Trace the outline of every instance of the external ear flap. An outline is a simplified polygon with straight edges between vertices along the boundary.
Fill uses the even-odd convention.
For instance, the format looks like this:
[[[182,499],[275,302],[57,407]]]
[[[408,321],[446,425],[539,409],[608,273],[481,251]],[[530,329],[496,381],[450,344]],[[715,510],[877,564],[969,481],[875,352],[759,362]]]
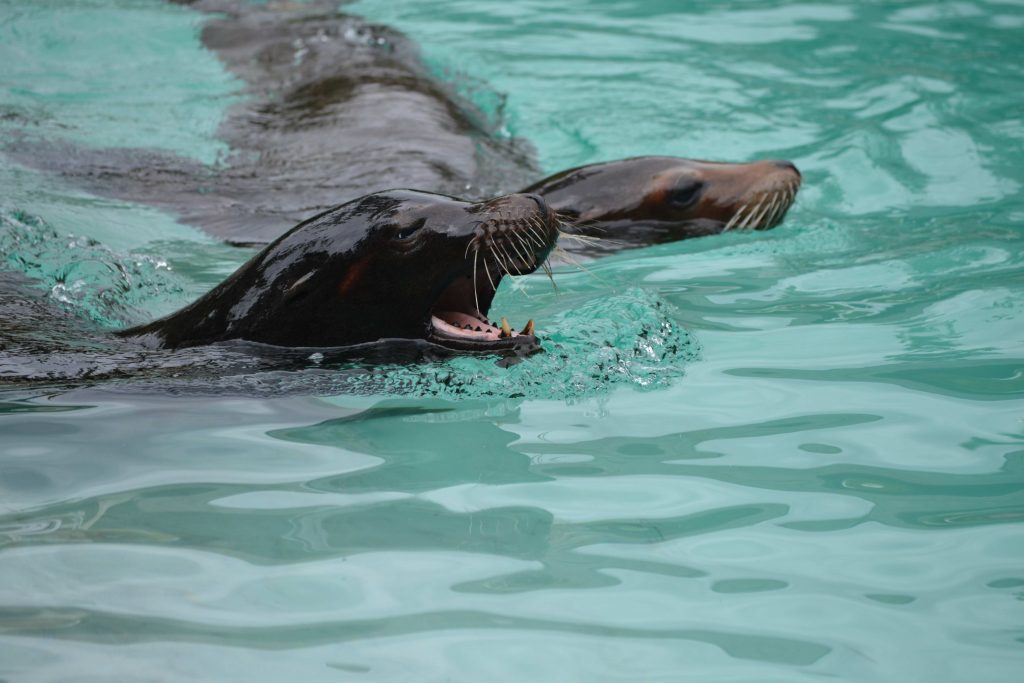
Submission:
[[[294,300],[302,297],[307,293],[307,289],[303,287],[315,274],[317,271],[313,270],[306,273],[293,282],[285,291],[285,300]]]

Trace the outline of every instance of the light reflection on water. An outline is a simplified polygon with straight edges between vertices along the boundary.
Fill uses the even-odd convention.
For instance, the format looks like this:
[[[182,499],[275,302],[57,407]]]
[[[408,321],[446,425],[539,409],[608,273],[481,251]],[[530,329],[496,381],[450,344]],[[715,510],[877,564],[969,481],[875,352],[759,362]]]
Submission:
[[[512,308],[541,309],[570,361],[589,362],[582,327],[629,348],[631,324],[662,302],[673,325],[700,348],[677,366],[648,365],[655,382],[598,383],[567,402],[548,358],[507,371],[471,363],[452,366],[486,387],[486,399],[282,396],[168,396],[111,385],[60,392],[6,391],[0,409],[0,675],[11,680],[666,680],[1015,680],[1024,640],[1024,491],[1021,148],[1019,10],[1013,3],[736,4],[613,3],[365,2],[357,10],[409,32],[439,69],[463,70],[503,91],[514,132],[536,140],[546,170],[612,157],[655,152],[714,158],[791,157],[805,173],[804,190],[783,228],[759,235],[732,235],[620,254],[559,278],[561,295],[527,279],[528,299],[503,291]],[[6,110],[52,132],[119,144],[163,129],[153,142],[201,158],[216,158],[212,125],[175,129],[176,118],[214,122],[232,87],[195,41],[189,11],[157,3],[108,1],[74,7],[78,24],[138,23],[128,45],[144,57],[99,79],[125,106],[74,96],[69,79],[96,71],[84,61],[68,76],[67,57],[108,59],[83,33],[20,8],[0,44],[38,53],[3,84]],[[148,210],[81,197],[1,161],[9,205],[121,251],[169,255],[180,289],[154,293],[156,307],[210,285],[240,259]],[[187,88],[173,69],[151,95],[138,96],[140,71],[176,61],[196,66]]]

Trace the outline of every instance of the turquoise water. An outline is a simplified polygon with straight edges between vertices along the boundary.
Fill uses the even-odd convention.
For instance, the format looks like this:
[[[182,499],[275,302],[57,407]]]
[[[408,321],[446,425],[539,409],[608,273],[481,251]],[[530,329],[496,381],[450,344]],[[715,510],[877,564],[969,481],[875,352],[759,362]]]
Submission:
[[[401,681],[1013,681],[1024,668],[1024,184],[1020,2],[732,3],[427,1],[363,0],[352,10],[408,32],[434,67],[536,144],[544,171],[620,156],[655,153],[736,160],[767,156],[792,158],[804,173],[804,187],[785,224],[768,233],[719,236],[624,253],[557,274],[557,293],[541,278],[525,277],[499,294],[512,319],[536,317],[551,352],[504,371],[477,359],[387,372],[382,382],[341,392],[325,369],[202,388],[106,382],[71,389],[8,386],[0,396],[0,679],[11,681],[344,680]],[[157,146],[209,162],[223,154],[215,125],[240,88],[198,41],[200,18],[183,8],[149,0],[0,3],[0,134],[23,128],[88,144]],[[90,196],[0,158],[2,263],[40,281],[39,293],[102,327],[171,309],[217,282],[247,257],[152,209]]]

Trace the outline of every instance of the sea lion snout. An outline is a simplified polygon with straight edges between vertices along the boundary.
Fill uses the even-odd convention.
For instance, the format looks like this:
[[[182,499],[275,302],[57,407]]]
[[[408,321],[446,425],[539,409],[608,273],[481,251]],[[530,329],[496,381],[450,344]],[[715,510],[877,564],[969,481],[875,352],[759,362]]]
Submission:
[[[795,164],[788,160],[771,160],[770,163],[782,170],[789,171],[796,174],[797,178],[802,178],[802,176]]]
[[[721,165],[717,168],[711,167],[710,174],[722,174],[722,178],[710,187],[719,191],[708,197],[709,203],[715,204],[716,218],[724,222],[723,232],[734,230],[763,230],[772,228],[780,224],[794,201],[803,179],[795,164],[787,160],[769,160],[745,164]]]
[[[554,211],[543,198],[536,194],[524,193],[503,196],[481,204],[481,212],[488,217],[477,226],[471,250],[486,249],[508,274],[519,274],[523,272],[531,272],[546,258],[558,236],[558,220]]]

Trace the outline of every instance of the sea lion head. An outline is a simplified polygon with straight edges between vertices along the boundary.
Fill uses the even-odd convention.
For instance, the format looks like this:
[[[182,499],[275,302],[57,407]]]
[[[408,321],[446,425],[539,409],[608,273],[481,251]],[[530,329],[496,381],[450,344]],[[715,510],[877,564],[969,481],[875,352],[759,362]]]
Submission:
[[[539,194],[567,221],[567,231],[607,238],[611,241],[645,243],[669,241],[733,230],[764,230],[779,224],[792,204],[801,183],[801,174],[791,162],[774,160],[745,163],[713,162],[672,157],[648,156],[582,166],[557,174],[525,190]]]
[[[294,347],[340,347],[392,339],[424,340],[459,351],[529,350],[538,345],[531,320],[519,333],[506,324],[493,324],[486,318],[502,276],[530,273],[546,259],[558,235],[556,215],[539,196],[524,194],[510,195],[479,203],[469,203],[445,196],[406,189],[369,194],[303,222],[261,251],[222,284],[181,312],[124,334],[153,335],[166,347],[193,346],[231,339]]]

